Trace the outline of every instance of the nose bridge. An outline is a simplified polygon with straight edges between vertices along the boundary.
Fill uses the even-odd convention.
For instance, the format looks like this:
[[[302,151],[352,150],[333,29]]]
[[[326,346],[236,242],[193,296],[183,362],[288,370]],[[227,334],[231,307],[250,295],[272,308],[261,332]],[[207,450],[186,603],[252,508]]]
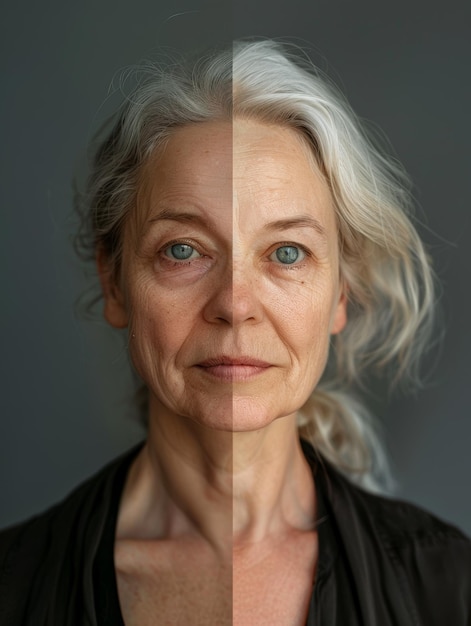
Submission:
[[[255,269],[247,251],[242,251],[240,245],[234,241],[232,253],[220,274],[217,281],[213,285],[211,296],[206,305],[205,314],[206,319],[211,322],[225,322],[235,326],[248,322],[258,322],[261,317],[261,308],[257,285],[257,279]]]
[[[257,321],[260,317],[260,307],[259,296],[257,286],[257,278],[255,269],[248,251],[242,252],[241,246],[234,242],[232,265],[232,295],[233,317],[234,324],[241,323],[248,320]]]
[[[232,266],[231,270],[232,278],[232,285],[234,296],[239,292],[249,290],[253,280],[253,272],[250,271],[248,260],[243,258],[243,254],[234,247],[232,258]]]

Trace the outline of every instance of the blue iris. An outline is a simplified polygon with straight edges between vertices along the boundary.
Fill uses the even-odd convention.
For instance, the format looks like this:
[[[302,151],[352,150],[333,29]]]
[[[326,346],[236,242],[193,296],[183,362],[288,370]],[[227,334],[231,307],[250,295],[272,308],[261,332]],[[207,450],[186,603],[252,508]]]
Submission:
[[[171,254],[174,258],[180,260],[188,260],[192,255],[195,249],[191,246],[186,244],[175,244],[170,247]]]
[[[280,263],[287,264],[293,264],[298,260],[299,256],[299,248],[292,246],[280,246],[276,251],[276,257]]]

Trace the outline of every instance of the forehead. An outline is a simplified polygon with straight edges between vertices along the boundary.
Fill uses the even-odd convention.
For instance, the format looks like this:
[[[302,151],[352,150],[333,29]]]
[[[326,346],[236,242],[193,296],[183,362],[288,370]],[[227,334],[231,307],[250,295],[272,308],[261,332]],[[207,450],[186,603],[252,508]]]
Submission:
[[[250,209],[250,221],[261,219],[281,219],[293,213],[313,215],[327,225],[333,218],[332,200],[329,188],[319,171],[306,140],[298,132],[291,129],[248,120],[236,119],[232,121],[218,121],[195,124],[180,128],[173,133],[164,148],[151,157],[143,170],[138,199],[140,220],[155,217],[161,212],[176,209],[195,212],[210,220],[236,217]]]
[[[202,195],[207,199],[219,200],[230,196],[232,185],[232,123],[212,122],[186,126],[174,131],[163,148],[154,155],[145,166],[142,186],[146,192],[161,200],[172,197],[194,199]]]
[[[335,216],[332,197],[329,186],[319,169],[307,140],[300,132],[287,127],[263,124],[248,120],[240,120],[234,127],[233,137],[234,151],[233,183],[234,189],[234,210],[243,215],[245,223],[252,217],[271,219],[288,217],[301,214],[314,217],[327,227],[335,225]]]

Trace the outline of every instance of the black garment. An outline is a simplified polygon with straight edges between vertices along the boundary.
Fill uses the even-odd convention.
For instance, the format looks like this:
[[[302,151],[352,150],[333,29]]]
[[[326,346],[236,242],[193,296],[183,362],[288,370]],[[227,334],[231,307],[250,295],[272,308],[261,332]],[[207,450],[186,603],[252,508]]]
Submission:
[[[119,497],[113,499],[115,483],[124,485],[124,478],[130,465],[140,449],[141,445],[111,463],[72,492],[65,500],[39,516],[0,533],[0,626],[101,626],[97,620],[94,600],[95,594],[93,576],[94,561],[112,505],[118,505]]]
[[[303,442],[303,450],[312,468],[321,509],[319,531],[319,570],[311,601],[307,626],[453,626],[471,626],[471,541],[458,530],[411,504],[370,494],[356,487],[318,457],[311,446]]]
[[[123,463],[114,480],[110,501],[110,505],[102,535],[94,561],[93,576],[94,599],[97,625],[102,626],[125,626],[120,609],[114,562],[114,546],[121,493],[123,491],[128,468],[127,464]]]
[[[313,471],[317,492],[319,512],[319,555],[317,575],[311,600],[307,626],[469,626],[471,622],[471,543],[460,531],[411,505],[371,495],[354,486],[318,457],[312,448],[303,442],[303,449]],[[113,566],[113,539],[119,500],[127,471],[139,447],[111,464],[76,490],[63,502],[45,513],[0,534],[0,626],[118,626],[112,620],[119,610]],[[105,580],[105,594],[100,585]]]

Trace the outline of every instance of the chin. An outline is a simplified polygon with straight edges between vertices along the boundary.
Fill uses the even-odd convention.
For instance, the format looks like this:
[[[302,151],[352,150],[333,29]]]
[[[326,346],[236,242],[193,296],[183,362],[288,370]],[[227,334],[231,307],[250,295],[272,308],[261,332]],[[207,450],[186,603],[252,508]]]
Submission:
[[[240,432],[250,432],[259,431],[273,423],[279,416],[270,411],[261,403],[253,400],[253,398],[237,398],[231,395],[230,399],[223,401],[209,403],[201,410],[188,415],[191,420],[197,424],[212,431],[227,432],[235,433]]]
[[[240,397],[234,396],[233,403],[232,428],[233,432],[252,432],[259,431],[269,426],[281,417],[287,415],[288,413],[280,411],[268,406],[259,400],[249,397]]]

